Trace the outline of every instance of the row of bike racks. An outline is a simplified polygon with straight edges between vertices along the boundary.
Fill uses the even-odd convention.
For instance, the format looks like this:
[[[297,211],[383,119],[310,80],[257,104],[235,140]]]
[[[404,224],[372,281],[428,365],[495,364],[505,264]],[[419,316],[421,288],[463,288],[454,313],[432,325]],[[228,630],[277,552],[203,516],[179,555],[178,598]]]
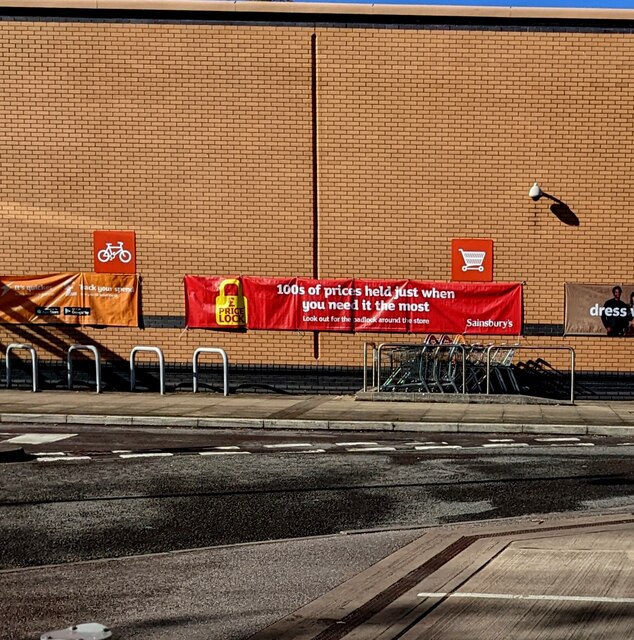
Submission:
[[[467,394],[467,383],[466,378],[468,367],[468,358],[470,346],[459,343],[451,343],[427,345],[382,343],[377,346],[376,343],[364,343],[363,350],[363,391],[367,393],[369,385],[374,390],[381,391],[382,385],[381,377],[382,355],[386,350],[398,348],[406,349],[425,348],[433,349],[441,352],[448,350],[449,356],[455,362],[460,363],[461,391],[458,393]],[[575,351],[573,347],[544,345],[527,346],[514,344],[515,345],[499,345],[477,346],[483,353],[485,394],[489,396],[492,392],[491,385],[493,355],[500,350],[505,350],[560,351],[568,351],[570,358],[570,402],[574,404],[575,390]],[[371,370],[371,381],[368,380],[368,370]]]
[[[197,394],[199,383],[199,359],[202,354],[212,354],[221,356],[223,367],[223,395],[228,397],[229,389],[228,373],[229,361],[226,353],[222,348],[201,347],[194,350],[192,361],[193,379],[193,392]],[[67,381],[68,389],[73,389],[73,354],[83,351],[93,353],[95,369],[96,393],[102,392],[101,361],[100,354],[95,346],[76,344],[69,347],[67,353]],[[153,353],[158,357],[160,381],[160,394],[165,395],[165,360],[163,352],[159,347],[138,345],[131,350],[129,356],[130,378],[130,390],[134,391],[136,387],[136,372],[135,361],[137,353]],[[32,375],[32,392],[38,392],[38,358],[36,350],[32,345],[14,343],[7,346],[6,353],[6,387],[11,388],[12,371],[11,362],[11,354],[15,351],[28,351],[31,357]]]

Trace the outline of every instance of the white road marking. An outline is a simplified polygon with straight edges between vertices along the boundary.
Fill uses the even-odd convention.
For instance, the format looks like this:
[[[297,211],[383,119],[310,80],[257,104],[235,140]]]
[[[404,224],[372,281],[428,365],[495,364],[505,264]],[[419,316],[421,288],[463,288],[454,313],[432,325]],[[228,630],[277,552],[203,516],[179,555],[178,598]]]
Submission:
[[[562,443],[560,444],[552,444],[549,446],[554,447],[591,447],[595,446],[594,443]]]
[[[299,451],[296,453],[313,454],[320,453],[324,453],[327,451],[324,449],[313,449],[309,450]]]
[[[541,438],[535,438],[535,441],[540,442],[579,442],[581,439],[574,437],[543,437]]]
[[[508,594],[482,593],[452,592],[453,593],[441,592],[423,592],[418,594],[419,597],[428,598],[461,598],[484,599],[515,600],[559,601],[580,602],[605,603],[634,603],[634,598],[624,598],[597,596],[570,596],[560,595]]]
[[[632,443],[628,442],[624,442],[626,443],[618,443],[617,446],[634,446],[634,442]]]
[[[238,450],[241,448],[238,446],[217,446],[213,448],[217,450],[228,450],[226,451],[233,450]]]
[[[506,438],[504,439],[488,439],[489,442],[495,443],[514,442],[514,439],[510,438]]]
[[[112,453],[114,454],[131,453],[132,453],[132,450],[113,450]]]
[[[364,447],[360,448],[347,448],[346,451],[351,452],[359,452],[382,451],[396,451],[395,447]]]
[[[33,454],[31,455],[38,456],[67,456],[66,452],[33,452]]]
[[[358,442],[336,442],[335,445],[338,446],[344,447],[355,446],[375,446],[379,444],[376,442],[364,442],[360,441]]]
[[[203,451],[198,454],[204,456],[217,455],[250,455],[252,452],[244,451]]]
[[[527,447],[530,445],[527,443],[499,443],[497,444],[483,444],[482,447],[487,448],[493,448],[514,447]]]
[[[66,456],[52,457],[49,456],[45,457],[38,457],[37,460],[39,462],[64,461],[88,460],[92,460],[90,456]]]
[[[149,453],[137,453],[121,454],[119,457],[123,459],[132,458],[159,457],[169,457],[174,455],[170,452],[151,452]]]
[[[459,445],[448,445],[444,444],[446,445],[432,445],[418,446],[414,447],[416,451],[417,450],[423,450],[444,449],[460,449],[463,447]]]
[[[262,445],[266,448],[301,448],[312,447],[313,445],[309,443],[282,443],[278,444],[268,444]]]
[[[5,442],[24,444],[43,444],[55,442],[76,436],[78,434],[72,433],[56,433],[52,434],[40,433],[29,433],[11,438]]]

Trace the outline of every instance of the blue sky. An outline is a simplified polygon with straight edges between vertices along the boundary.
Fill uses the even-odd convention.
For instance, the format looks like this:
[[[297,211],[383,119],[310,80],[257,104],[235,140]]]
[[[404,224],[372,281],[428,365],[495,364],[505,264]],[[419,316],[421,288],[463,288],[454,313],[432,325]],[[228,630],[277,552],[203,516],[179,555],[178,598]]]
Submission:
[[[395,0],[316,0],[316,1],[339,2],[366,4],[401,4],[442,5],[487,6],[546,7],[599,8],[603,9],[616,8],[634,8],[634,0],[511,0]]]

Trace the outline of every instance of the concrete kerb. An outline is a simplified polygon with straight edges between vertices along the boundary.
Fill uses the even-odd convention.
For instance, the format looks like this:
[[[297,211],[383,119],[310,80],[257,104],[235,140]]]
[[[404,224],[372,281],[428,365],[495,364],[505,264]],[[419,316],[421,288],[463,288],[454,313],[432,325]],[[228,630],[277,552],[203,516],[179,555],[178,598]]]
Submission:
[[[394,431],[403,432],[408,432],[453,433],[458,433],[460,424],[456,423],[418,422],[393,422]]]
[[[607,436],[630,437],[634,443],[634,427],[621,425],[617,426],[601,425],[588,425],[588,435]]]
[[[328,430],[345,431],[394,431],[394,423],[385,421],[354,421],[334,420],[328,422]]]
[[[102,425],[109,426],[132,426],[133,416],[124,416],[92,415],[73,414],[73,415],[66,415],[66,424]]]
[[[198,418],[193,417],[169,416],[132,416],[132,426],[148,426],[193,427],[198,427]]]
[[[264,429],[264,420],[256,418],[211,418],[207,417],[198,419],[198,428],[205,429]]]
[[[522,429],[525,425],[514,423],[502,423],[498,422],[488,423],[458,423],[458,433],[465,433],[469,434],[478,433],[522,433]]]
[[[477,422],[446,422],[318,420],[284,419],[191,417],[182,416],[138,416],[78,414],[6,413],[0,413],[0,423],[47,424],[96,424],[110,426],[139,426],[178,427],[208,429],[248,429],[336,431],[359,431],[431,433],[454,433],[475,434],[496,433],[612,436],[634,438],[634,426],[620,425],[524,423]]]
[[[568,435],[574,436],[577,435],[588,435],[588,425],[582,424],[556,424],[540,423],[538,424],[525,424],[521,425],[522,429],[522,433],[533,434],[545,434]]]
[[[53,414],[31,413],[2,413],[0,416],[0,422],[9,423],[15,422],[20,423],[54,424],[65,424],[67,421],[67,414]]]
[[[290,419],[263,419],[263,425],[264,429],[310,430],[327,430],[329,427],[329,422],[325,420],[312,420]]]

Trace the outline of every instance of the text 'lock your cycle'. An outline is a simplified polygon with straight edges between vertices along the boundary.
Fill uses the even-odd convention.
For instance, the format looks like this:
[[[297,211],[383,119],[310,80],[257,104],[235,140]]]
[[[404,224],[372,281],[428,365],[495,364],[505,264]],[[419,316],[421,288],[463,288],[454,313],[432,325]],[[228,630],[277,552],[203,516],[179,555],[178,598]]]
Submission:
[[[225,279],[220,284],[215,306],[216,312],[216,322],[219,326],[232,327],[246,327],[247,321],[247,299],[243,296],[242,284],[240,280],[236,279]],[[227,287],[235,288],[236,294],[227,294]]]

